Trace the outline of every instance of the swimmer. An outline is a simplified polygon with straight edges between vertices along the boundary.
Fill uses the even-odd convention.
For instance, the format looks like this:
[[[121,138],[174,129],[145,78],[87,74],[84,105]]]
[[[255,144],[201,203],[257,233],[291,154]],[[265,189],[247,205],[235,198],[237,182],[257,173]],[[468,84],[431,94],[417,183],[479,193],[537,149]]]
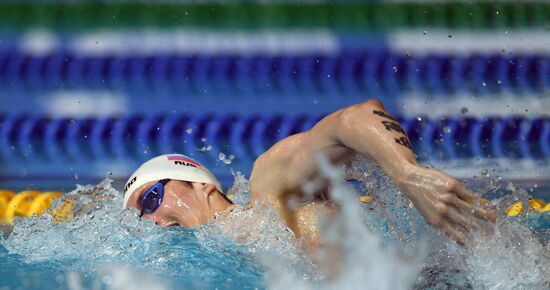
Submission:
[[[320,178],[314,153],[321,152],[336,166],[348,165],[358,153],[377,164],[412,202],[429,224],[441,230],[461,245],[471,245],[470,231],[485,231],[487,225],[495,222],[495,214],[488,204],[465,188],[460,182],[448,175],[435,169],[424,168],[417,163],[414,153],[404,130],[378,100],[369,100],[337,111],[323,118],[311,130],[290,136],[278,142],[260,156],[254,163],[250,178],[251,204],[256,202],[272,204],[279,210],[281,218],[297,237],[303,239],[307,248],[317,248],[321,243],[316,216],[320,209],[330,213],[335,210],[328,195],[328,181],[318,188],[312,198],[304,192],[303,184],[311,180]],[[180,154],[168,154],[156,157],[146,162],[131,175],[124,189],[123,208],[136,208],[143,219],[150,220],[163,227],[171,226],[198,227],[208,222],[217,213],[222,216],[235,206],[225,196],[217,179],[199,162]],[[299,206],[294,205],[296,200],[301,200]]]

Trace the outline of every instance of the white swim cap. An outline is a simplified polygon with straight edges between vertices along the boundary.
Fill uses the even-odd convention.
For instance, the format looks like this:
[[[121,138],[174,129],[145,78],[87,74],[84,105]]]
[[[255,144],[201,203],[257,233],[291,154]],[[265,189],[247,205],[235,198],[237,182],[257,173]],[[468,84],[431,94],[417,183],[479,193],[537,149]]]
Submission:
[[[142,185],[152,181],[158,181],[164,179],[170,179],[194,182],[200,182],[212,184],[221,192],[223,192],[220,183],[212,173],[200,163],[182,154],[165,154],[153,158],[141,165],[130,177],[125,185],[124,192],[123,209],[127,207],[127,204],[133,192]]]

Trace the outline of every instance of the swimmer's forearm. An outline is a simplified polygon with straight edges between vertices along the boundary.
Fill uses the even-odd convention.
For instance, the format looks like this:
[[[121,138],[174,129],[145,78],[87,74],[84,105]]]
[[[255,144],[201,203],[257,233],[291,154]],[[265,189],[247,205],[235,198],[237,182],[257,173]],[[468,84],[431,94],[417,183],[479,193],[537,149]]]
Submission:
[[[275,196],[279,198],[289,193],[293,194],[300,191],[304,181],[312,178],[316,173],[317,163],[312,153],[321,151],[331,160],[337,163],[348,162],[356,154],[361,154],[378,165],[397,183],[407,178],[410,172],[414,171],[416,160],[408,140],[401,127],[385,110],[382,104],[374,99],[366,102],[348,107],[335,112],[322,119],[311,130],[288,137],[278,142],[256,160],[250,178],[250,184],[252,192],[260,192],[269,187],[272,194],[258,194],[259,198],[270,196]]]
[[[336,113],[337,117],[338,129],[335,136],[338,142],[373,161],[377,164],[389,175],[394,178],[404,177],[411,168],[409,165],[416,165],[416,158],[408,138],[405,132],[398,122],[386,111],[381,103],[375,100],[371,100],[366,102],[346,108]]]

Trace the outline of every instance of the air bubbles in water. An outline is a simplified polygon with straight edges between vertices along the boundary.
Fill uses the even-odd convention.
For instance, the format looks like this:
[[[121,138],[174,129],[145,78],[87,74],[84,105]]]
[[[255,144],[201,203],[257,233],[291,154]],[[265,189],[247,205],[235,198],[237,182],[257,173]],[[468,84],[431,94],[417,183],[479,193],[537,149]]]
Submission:
[[[210,151],[212,150],[212,146],[210,145],[206,145],[208,146],[204,146],[200,148],[199,147],[199,151],[206,152],[206,151]]]
[[[219,153],[218,158],[221,161],[225,164],[231,164],[235,157],[236,156],[232,155],[227,156],[223,153]]]

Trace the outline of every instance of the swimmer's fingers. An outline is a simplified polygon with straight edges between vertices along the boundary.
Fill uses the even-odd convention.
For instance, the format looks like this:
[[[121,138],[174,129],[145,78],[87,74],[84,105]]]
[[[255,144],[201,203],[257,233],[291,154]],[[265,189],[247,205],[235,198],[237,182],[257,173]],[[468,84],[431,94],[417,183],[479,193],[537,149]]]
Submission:
[[[449,194],[446,198],[450,206],[454,206],[457,210],[449,211],[450,215],[449,216],[454,222],[459,224],[469,229],[474,229],[486,235],[491,235],[493,231],[493,228],[487,224],[486,216],[484,212],[470,203],[466,202],[455,195]]]
[[[460,245],[463,246],[472,247],[474,243],[473,242],[467,235],[464,229],[459,226],[452,223],[448,221],[444,221],[442,229],[446,234]]]
[[[458,208],[454,206],[450,206],[447,212],[447,216],[451,221],[453,223],[458,226],[460,226],[468,231],[472,229],[476,230],[485,234],[488,234],[488,231],[485,229],[478,223],[472,218],[469,218],[465,216],[464,215]]]
[[[496,221],[496,215],[490,205],[489,202],[475,195],[461,185],[459,183],[454,191],[460,199],[453,202],[461,209],[474,213],[473,214],[477,217],[493,223]]]

